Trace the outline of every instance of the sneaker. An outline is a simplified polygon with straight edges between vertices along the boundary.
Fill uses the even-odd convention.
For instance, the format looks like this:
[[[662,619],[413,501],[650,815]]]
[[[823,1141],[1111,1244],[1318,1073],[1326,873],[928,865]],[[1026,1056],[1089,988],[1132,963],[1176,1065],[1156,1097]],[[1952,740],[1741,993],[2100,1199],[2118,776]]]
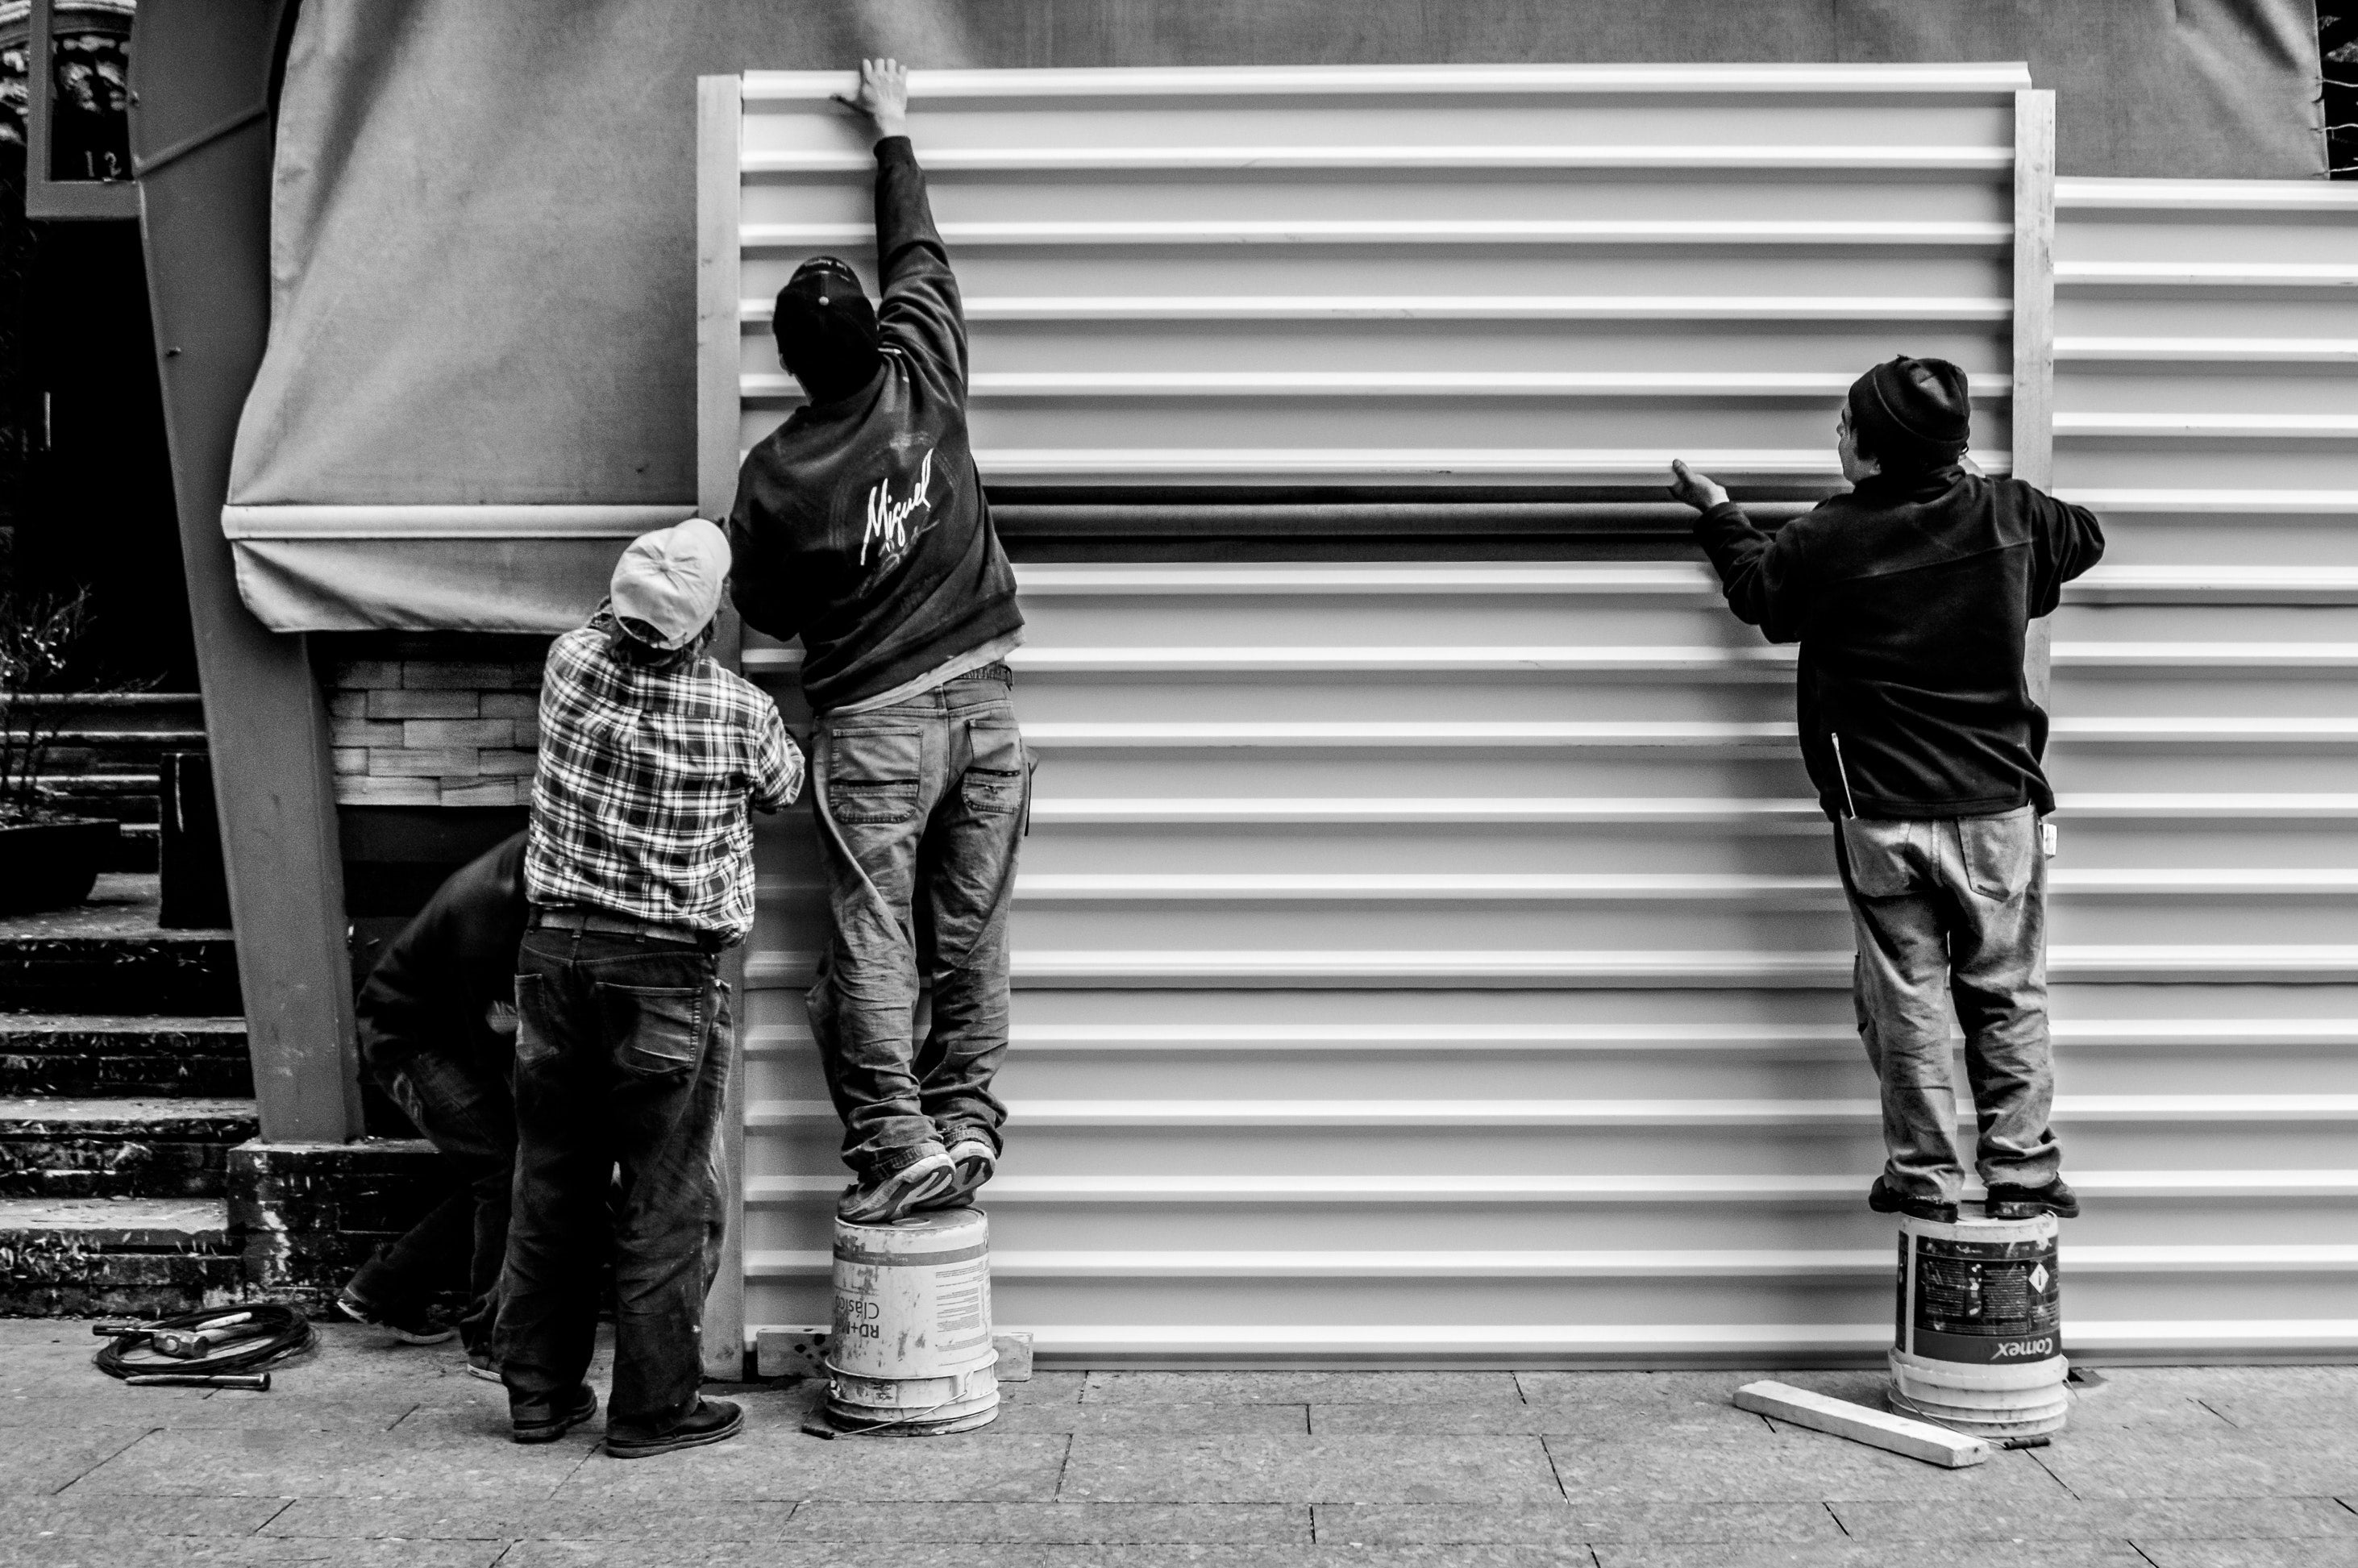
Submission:
[[[2006,1184],[1992,1184],[1988,1186],[1985,1211],[1989,1218],[2014,1220],[2033,1218],[2041,1214],[2052,1214],[2061,1218],[2077,1218],[2082,1211],[2074,1192],[2060,1176],[2047,1186],[2036,1188]]]
[[[469,1376],[494,1383],[503,1382],[503,1377],[498,1364],[487,1351],[477,1351],[470,1354],[466,1368]]]
[[[1884,1214],[1904,1213],[1913,1217],[1942,1224],[1953,1224],[1958,1220],[1957,1204],[1918,1197],[1898,1192],[1889,1185],[1887,1177],[1877,1176],[1870,1189],[1867,1201],[1872,1211]]]
[[[929,1203],[954,1184],[957,1173],[946,1152],[936,1142],[929,1141],[918,1146],[922,1152],[911,1162],[880,1176],[848,1186],[838,1203],[838,1218],[855,1224],[889,1224],[912,1209]]]
[[[571,1409],[555,1417],[535,1420],[513,1419],[512,1438],[514,1443],[525,1444],[546,1444],[559,1440],[575,1426],[594,1417],[598,1407],[597,1395],[587,1384],[579,1388],[577,1400]]]
[[[741,1407],[731,1401],[699,1398],[695,1411],[661,1435],[627,1423],[615,1423],[609,1426],[605,1448],[610,1456],[619,1459],[640,1458],[725,1441],[737,1435],[743,1428]]]
[[[402,1343],[423,1346],[441,1344],[458,1336],[459,1328],[429,1307],[419,1306],[397,1313],[385,1311],[369,1303],[347,1287],[336,1297],[335,1307],[343,1315],[354,1321],[386,1330]]]
[[[952,1143],[946,1152],[954,1168],[954,1179],[945,1193],[915,1207],[947,1208],[964,1206],[994,1174],[998,1151],[985,1139],[969,1135]]]

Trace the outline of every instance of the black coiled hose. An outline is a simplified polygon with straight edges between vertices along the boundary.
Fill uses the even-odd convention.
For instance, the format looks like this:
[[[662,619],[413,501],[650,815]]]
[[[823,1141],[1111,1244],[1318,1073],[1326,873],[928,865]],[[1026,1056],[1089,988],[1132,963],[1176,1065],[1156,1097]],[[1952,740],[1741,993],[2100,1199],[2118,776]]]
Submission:
[[[118,1379],[146,1376],[206,1377],[250,1372],[299,1353],[316,1343],[316,1333],[305,1314],[291,1307],[270,1303],[209,1309],[148,1321],[121,1332],[93,1356],[97,1368]],[[219,1336],[200,1354],[187,1357],[168,1355],[157,1347],[157,1339],[173,1335],[210,1334]]]

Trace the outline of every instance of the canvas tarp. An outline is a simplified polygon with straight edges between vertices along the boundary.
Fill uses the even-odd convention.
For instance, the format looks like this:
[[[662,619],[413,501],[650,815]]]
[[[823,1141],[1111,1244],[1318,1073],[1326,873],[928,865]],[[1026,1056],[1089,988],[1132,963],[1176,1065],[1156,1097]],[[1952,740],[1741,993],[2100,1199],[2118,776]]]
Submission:
[[[1344,9],[1322,0],[305,0],[289,54],[277,131],[270,342],[241,424],[227,514],[246,600],[269,626],[289,631],[388,627],[548,632],[579,622],[628,533],[688,513],[694,502],[694,81],[700,73],[845,66],[864,54],[892,53],[922,67],[1713,61],[2029,61],[2035,82],[2058,90],[2061,171],[2114,176],[2320,178],[2324,171],[2312,6],[2304,0],[1367,0]],[[455,505],[512,521],[480,536],[403,510]]]

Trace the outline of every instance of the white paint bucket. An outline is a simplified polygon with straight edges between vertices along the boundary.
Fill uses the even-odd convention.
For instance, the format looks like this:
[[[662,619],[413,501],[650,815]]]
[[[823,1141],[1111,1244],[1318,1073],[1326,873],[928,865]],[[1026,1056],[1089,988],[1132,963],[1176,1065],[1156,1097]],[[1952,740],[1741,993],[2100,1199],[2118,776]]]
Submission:
[[[1961,1205],[1958,1222],[1948,1225],[1902,1216],[1899,1227],[1899,1270],[1894,1348],[1890,1355],[1892,1407],[1973,1434],[2004,1438],[2061,1430],[2068,1417],[2067,1361],[2061,1352],[2057,1218],[2048,1214],[2027,1220],[1989,1220],[1976,1205]]]
[[[830,1378],[827,1414],[838,1428],[914,1435],[937,1434],[979,1427],[995,1418],[998,1402],[990,1306],[987,1216],[979,1209],[963,1208],[914,1215],[885,1225],[857,1225],[837,1220],[834,1245],[834,1312],[825,1360]]]

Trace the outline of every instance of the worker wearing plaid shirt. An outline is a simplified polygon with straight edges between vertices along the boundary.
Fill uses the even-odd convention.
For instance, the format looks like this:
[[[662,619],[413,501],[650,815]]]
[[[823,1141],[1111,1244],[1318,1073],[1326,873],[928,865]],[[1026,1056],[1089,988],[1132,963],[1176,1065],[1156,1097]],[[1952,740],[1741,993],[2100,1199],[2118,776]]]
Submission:
[[[541,743],[525,869],[530,912],[518,961],[514,1084],[518,1140],[514,1212],[494,1346],[518,1443],[551,1442],[596,1413],[597,1396],[583,1381],[595,1344],[600,1261],[612,1233],[616,1344],[605,1451],[625,1459],[722,1441],[742,1429],[738,1406],[700,1398],[702,1305],[719,1261],[724,1203],[717,1137],[730,1065],[730,1007],[718,957],[752,925],[754,884],[748,806],[775,811],[800,791],[804,762],[767,695],[703,655],[731,557],[725,535],[708,521],[693,519],[633,541],[614,571],[609,607],[551,647],[540,709]]]

